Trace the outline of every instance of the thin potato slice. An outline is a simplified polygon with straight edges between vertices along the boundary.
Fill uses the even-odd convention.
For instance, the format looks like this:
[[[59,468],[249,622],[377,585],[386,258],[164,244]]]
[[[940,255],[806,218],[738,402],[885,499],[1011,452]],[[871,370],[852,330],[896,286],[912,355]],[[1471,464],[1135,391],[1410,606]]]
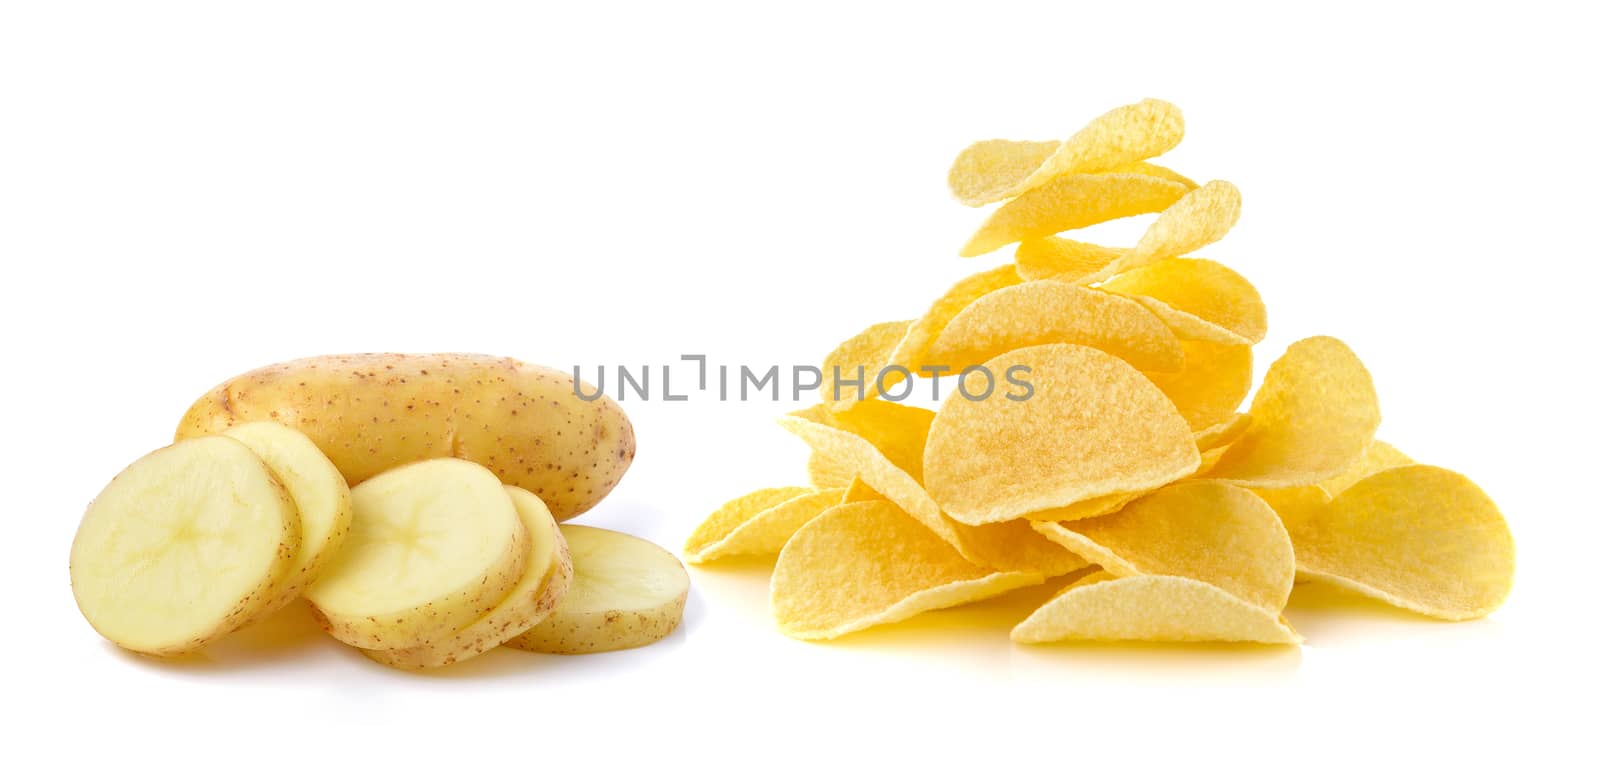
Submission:
[[[1254,488],[1285,488],[1314,484],[1341,473],[1355,463],[1373,439],[1380,420],[1377,395],[1370,374],[1347,345],[1333,337],[1319,336],[1295,342],[1269,369],[1248,410],[1254,422],[1230,447],[1207,476]]]
[[[1036,531],[1038,522],[1073,521],[1104,516],[1118,511],[1130,503],[1149,492],[1143,491],[1108,494],[1084,500],[1065,506],[1030,512],[1023,517],[1035,524]],[[1048,536],[1048,532],[1040,531]]]
[[[1027,572],[998,572],[971,564],[952,546],[894,504],[880,500],[848,503],[823,513],[799,530],[781,552],[771,578],[771,605],[781,632],[800,639],[830,639],[872,626],[904,620],[922,612],[981,600],[1019,587],[1041,583],[1044,576]]]
[[[1146,371],[1146,375],[1174,404],[1193,430],[1200,432],[1230,421],[1252,388],[1253,376],[1253,349],[1248,345],[1193,341],[1182,342],[1182,368],[1175,372]]]
[[[299,518],[290,494],[266,464],[241,442],[223,436],[182,441],[144,456],[117,475],[88,506],[72,544],[70,563],[71,586],[80,611],[98,633],[124,649],[151,655],[176,655],[196,649],[256,618],[280,593],[300,545]]]
[[[744,555],[760,556],[777,554],[792,535],[807,522],[828,509],[841,503],[846,493],[846,488],[831,488],[813,491],[809,490],[777,502],[765,501],[760,509],[744,510],[748,496],[729,503],[715,513],[692,535],[684,550],[685,559],[692,565],[729,557]],[[743,521],[733,523],[733,516],[745,513]]]
[[[1239,344],[1256,344],[1265,337],[1267,329],[1266,309],[1258,291],[1243,276],[1215,261],[1196,258],[1172,258],[1128,271],[1102,284],[1101,289],[1135,298],[1164,320],[1182,339]]]
[[[1203,453],[1213,451],[1225,447],[1239,437],[1250,425],[1252,420],[1248,413],[1235,413],[1226,420],[1195,433],[1195,439],[1197,447]]]
[[[903,340],[894,351],[889,363],[922,373],[927,362],[926,357],[929,348],[955,316],[976,300],[990,292],[1021,283],[1016,266],[1009,264],[998,268],[972,275],[958,282],[931,304],[926,313],[912,324]]]
[[[961,250],[961,256],[970,257],[988,253],[1015,242],[1046,237],[1065,231],[1083,228],[1119,218],[1163,211],[1191,191],[1183,184],[1152,176],[1131,174],[1072,174],[1060,176],[1025,192],[993,212]]]
[[[957,394],[944,403],[930,429],[926,450],[927,492],[951,518],[972,525],[1000,522],[1093,498],[1154,488],[1190,475],[1201,461],[1190,429],[1173,404],[1144,376],[1124,362],[1101,351],[1077,345],[1053,344],[1021,349],[999,356],[985,365],[997,376],[1013,365],[1029,366],[1034,396],[1021,402],[997,396],[978,402]]]
[[[262,615],[270,614],[299,598],[307,586],[314,582],[327,562],[338,550],[351,526],[353,511],[349,489],[341,473],[307,436],[297,430],[272,422],[252,422],[229,428],[222,434],[243,443],[262,459],[288,490],[299,514],[301,544],[289,573],[275,597],[262,611]]]
[[[1021,241],[1014,254],[1017,273],[1024,280],[1051,280],[1077,285],[1097,283],[1110,275],[1104,272],[1112,269],[1120,258],[1128,253],[1129,249],[1105,247],[1056,236]]]
[[[976,207],[1013,196],[1026,179],[1036,171],[1061,146],[1059,141],[984,140],[971,145],[958,154],[948,173],[949,187],[958,200],[967,205]]]
[[[306,595],[328,633],[343,642],[364,649],[385,650],[414,648],[455,635],[496,606],[522,577],[529,558],[530,535],[508,493],[490,470],[469,461],[445,458],[410,464],[373,477],[352,489],[355,518],[345,545]]]
[[[1092,289],[1053,281],[1033,281],[1010,286],[979,298],[953,318],[929,350],[930,359],[958,370],[980,364],[997,355],[1024,347],[1060,343],[1085,345],[1112,354],[1143,370],[1176,371],[1183,367],[1183,347],[1170,328],[1148,310],[1132,301]]]
[[[895,466],[920,481],[922,477],[923,451],[929,429],[934,417],[933,411],[924,408],[874,399],[859,403],[844,411],[830,413],[815,407],[802,412],[806,418],[847,432],[866,440]]]
[[[409,649],[387,650],[361,650],[368,658],[400,669],[425,669],[445,666],[476,657],[525,632],[548,617],[563,600],[571,585],[573,573],[572,559],[557,523],[542,500],[524,489],[507,486],[506,490],[530,536],[531,546],[526,566],[520,580],[494,608],[465,628],[449,637]]]
[[[1034,523],[1037,530],[1117,577],[1144,575],[1181,576],[1203,581],[1276,614],[1284,608],[1295,578],[1295,559],[1290,537],[1272,508],[1258,496],[1245,489],[1218,482],[1196,480],[1170,485],[1132,502],[1113,514],[1069,523]]]
[[[1298,644],[1302,639],[1274,613],[1240,599],[1208,583],[1178,576],[1144,575],[1117,579],[1102,571],[1089,576],[1068,587],[1013,629],[1011,639],[1025,643],[1044,643],[1060,641],[1249,642],[1267,644]]]
[[[1331,497],[1335,497],[1359,481],[1379,472],[1392,468],[1416,463],[1413,459],[1391,445],[1381,440],[1374,440],[1352,466],[1340,474],[1320,482],[1316,484]]]
[[[908,320],[874,324],[837,346],[824,360],[820,368],[822,373],[820,390],[823,403],[840,408],[847,408],[856,402],[879,394],[877,385],[880,371],[888,365],[895,347],[902,342],[912,322]],[[891,374],[885,377],[885,389],[891,388],[890,378],[897,378],[900,374]],[[844,387],[844,382],[852,382],[861,381],[859,386]],[[835,371],[841,381],[835,382]]]
[[[666,637],[680,624],[690,585],[685,568],[671,553],[648,541],[615,531],[577,525],[561,525],[561,531],[572,554],[575,577],[566,598],[549,617],[526,632],[506,642],[507,646],[527,651],[560,654],[586,654],[642,647]]]
[[[1120,272],[1189,254],[1221,239],[1236,223],[1240,215],[1242,201],[1239,189],[1228,181],[1213,180],[1189,192],[1165,209],[1149,227],[1128,256],[1119,265]]]
[[[815,492],[817,489],[791,486],[760,489],[725,502],[713,512],[691,533],[684,545],[684,556],[692,563],[703,561],[698,556],[715,545],[725,540],[735,531],[749,522],[754,518],[786,501]]]
[[[851,466],[814,453],[808,456],[807,465],[807,476],[812,488],[819,489],[836,488],[848,486],[853,474]]]
[[[1310,578],[1332,583],[1405,609],[1449,621],[1483,617],[1501,605],[1510,590],[1515,567],[1515,547],[1506,522],[1493,501],[1465,476],[1445,469],[1423,465],[1408,465],[1384,470],[1360,481],[1320,508],[1313,497],[1300,500],[1301,506],[1315,509],[1289,513],[1284,519],[1293,539],[1301,573]]]

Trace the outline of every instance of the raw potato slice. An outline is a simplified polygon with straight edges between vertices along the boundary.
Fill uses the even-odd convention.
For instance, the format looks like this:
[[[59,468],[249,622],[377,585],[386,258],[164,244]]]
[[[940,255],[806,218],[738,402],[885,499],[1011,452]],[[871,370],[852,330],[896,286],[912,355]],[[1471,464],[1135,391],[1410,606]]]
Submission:
[[[671,553],[643,539],[610,530],[577,525],[561,525],[561,531],[572,554],[575,577],[566,598],[549,617],[526,632],[506,642],[506,646],[528,651],[561,654],[583,654],[635,648],[649,644],[668,636],[681,622],[690,584],[685,568]]]
[[[1253,349],[1248,345],[1188,341],[1182,343],[1183,367],[1175,372],[1146,371],[1146,375],[1174,404],[1193,430],[1201,432],[1230,421],[1252,387],[1253,377]]]
[[[276,596],[263,611],[262,615],[270,614],[299,598],[307,586],[316,580],[325,565],[338,550],[351,526],[353,511],[349,489],[341,473],[307,436],[297,430],[272,422],[252,422],[224,430],[223,435],[240,441],[265,462],[289,492],[299,514],[301,544],[292,566]]]
[[[70,558],[71,586],[80,611],[98,633],[124,649],[152,655],[175,655],[194,650],[254,619],[278,595],[300,545],[299,519],[289,492],[260,458],[235,439],[212,437],[179,442],[146,455],[118,474],[90,504],[75,535]]]
[[[1348,488],[1325,506],[1317,507],[1314,497],[1299,501],[1316,509],[1285,516],[1302,573],[1422,614],[1446,620],[1466,620],[1485,616],[1501,605],[1510,590],[1515,566],[1515,547],[1506,522],[1493,501],[1482,490],[1461,474],[1433,466],[1409,465],[1381,471]]]
[[[1380,421],[1378,401],[1372,378],[1355,354],[1342,341],[1321,335],[1296,342],[1269,369],[1249,408],[1253,422],[1206,475],[1252,488],[1285,488],[1314,484],[1341,473],[1355,463],[1371,443]]]
[[[1295,578],[1295,556],[1289,535],[1272,508],[1261,498],[1245,489],[1214,481],[1188,481],[1167,486],[1128,504],[1114,514],[1066,523],[1034,523],[1037,530],[1117,577],[1144,575],[1181,576],[1203,581],[1277,615],[1287,601]]]
[[[1133,301],[1096,290],[1052,281],[1033,281],[1011,286],[981,297],[953,318],[929,350],[931,360],[958,371],[1015,349],[1044,344],[1066,343],[1090,346],[1123,359],[1140,370],[1179,371],[1184,365],[1183,347],[1170,328],[1147,309]]]
[[[962,249],[961,256],[970,257],[991,252],[1014,242],[1047,237],[1063,231],[1083,228],[1119,218],[1163,211],[1191,191],[1184,184],[1146,175],[1131,174],[1072,174],[1060,176],[1025,192],[995,210]]]
[[[1258,291],[1240,274],[1215,261],[1193,258],[1173,258],[1128,271],[1102,285],[1101,289],[1135,298],[1160,317],[1183,339],[1239,344],[1256,344],[1264,338],[1267,330],[1266,309]]]
[[[1352,466],[1342,473],[1316,484],[1331,497],[1335,497],[1359,481],[1379,472],[1392,468],[1416,463],[1411,458],[1391,445],[1381,440],[1374,440]]]
[[[1003,375],[1009,366],[1029,366],[1034,396],[1021,402],[997,396],[977,402],[957,394],[947,400],[933,421],[926,446],[927,492],[952,519],[973,525],[999,522],[1093,498],[1154,488],[1191,474],[1201,459],[1188,424],[1155,385],[1128,364],[1101,351],[1077,345],[1055,344],[1020,349],[1000,356],[985,364],[994,376]]]
[[[936,300],[924,315],[912,324],[905,337],[894,351],[890,363],[924,374],[923,366],[928,364],[926,357],[929,348],[955,316],[976,300],[990,292],[1021,283],[1016,266],[1008,264],[998,268],[970,276],[958,282]]]
[[[842,501],[846,493],[845,487],[817,490],[802,490],[797,494],[781,499],[773,495],[762,496],[764,492],[788,490],[763,490],[727,503],[711,515],[690,537],[684,548],[684,556],[689,563],[697,564],[738,555],[776,555],[794,532],[811,519]]]
[[[821,366],[820,390],[823,403],[842,409],[864,399],[878,395],[879,373],[888,365],[894,349],[904,338],[913,321],[906,320],[874,324],[837,346],[824,360]],[[901,374],[893,373],[884,377],[885,391],[896,384]],[[858,387],[852,383],[858,378],[862,381]],[[840,382],[835,382],[835,371],[839,374]]]
[[[803,439],[815,453],[850,462],[864,485],[878,492],[955,548],[970,562],[999,571],[1035,572],[1048,576],[1063,575],[1082,568],[1086,563],[1076,555],[1039,535],[1021,520],[975,527],[956,522],[945,515],[923,487],[920,480],[892,462],[870,442],[855,434],[797,416],[779,418],[780,425]]]
[[[1117,578],[1100,571],[1069,586],[1012,630],[1011,639],[1025,643],[1044,643],[1062,641],[1250,642],[1268,644],[1298,644],[1302,639],[1274,613],[1244,601],[1208,583],[1184,577],[1151,575]]]
[[[771,604],[781,632],[800,639],[829,639],[876,625],[899,621],[927,611],[981,600],[1023,586],[1041,583],[1044,578],[1037,573],[992,571],[969,563],[957,550],[894,504],[879,500],[843,504],[819,516],[799,530],[780,553],[771,581]]]
[[[445,666],[476,657],[525,632],[547,618],[564,599],[571,585],[573,573],[572,559],[557,523],[542,500],[524,489],[508,486],[506,490],[530,536],[531,546],[526,567],[518,583],[494,608],[461,631],[449,637],[412,648],[395,650],[361,650],[371,659],[400,669],[425,669]]]
[[[352,489],[355,518],[345,545],[306,595],[329,634],[354,647],[377,650],[406,649],[449,638],[494,608],[522,577],[530,555],[530,535],[505,489],[488,469],[464,460],[445,458],[410,464],[373,477]]]
[[[1015,263],[1018,274],[1024,280],[1053,280],[1069,284],[1081,285],[1095,283],[1109,276],[1106,272],[1113,268],[1117,260],[1131,251],[1125,248],[1110,248],[1055,236],[1021,241],[1015,252]]]

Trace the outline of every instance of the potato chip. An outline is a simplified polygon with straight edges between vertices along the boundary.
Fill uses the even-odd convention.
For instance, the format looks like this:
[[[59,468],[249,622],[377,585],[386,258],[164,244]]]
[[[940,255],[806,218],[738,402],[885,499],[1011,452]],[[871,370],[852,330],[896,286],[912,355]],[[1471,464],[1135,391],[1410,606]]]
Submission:
[[[867,441],[893,465],[909,474],[918,481],[922,479],[923,449],[935,413],[925,408],[873,399],[858,403],[845,411],[831,412],[818,406],[797,412],[796,416],[846,431]],[[847,480],[855,475],[855,466],[848,461],[841,461],[839,469],[845,472]]]
[[[1069,284],[1088,284],[1100,281],[1122,256],[1130,251],[1125,248],[1105,247],[1055,236],[1024,240],[1018,246],[1014,255],[1017,274],[1024,280],[1053,280]]]
[[[890,364],[921,372],[924,365],[931,365],[925,358],[929,348],[953,318],[973,302],[986,294],[1021,282],[1014,265],[1007,265],[973,275],[959,281],[933,303],[924,315],[912,324],[903,340],[894,350]]]
[[[1301,573],[1428,616],[1448,620],[1465,620],[1485,616],[1498,607],[1510,591],[1515,565],[1515,547],[1506,522],[1493,501],[1479,487],[1459,473],[1428,465],[1406,465],[1381,471],[1354,484],[1321,508],[1310,497],[1301,504],[1306,509],[1286,516]]]
[[[1041,583],[1045,577],[1032,572],[999,572],[973,565],[948,543],[894,504],[880,500],[843,504],[824,512],[797,531],[780,553],[771,580],[771,605],[781,632],[800,639],[829,639],[876,625],[900,621],[926,611],[978,601],[1020,587]]]
[[[1347,470],[1370,444],[1380,420],[1378,401],[1370,374],[1346,344],[1331,337],[1319,336],[1295,342],[1269,369],[1250,406],[1251,425],[1230,447],[1207,476],[1254,488],[1283,488],[1314,484]]]
[[[1151,575],[1116,578],[1100,571],[1069,586],[1012,630],[1011,639],[1025,643],[1044,643],[1058,641],[1112,641],[1251,642],[1267,644],[1298,644],[1302,639],[1274,613],[1240,599],[1208,583],[1184,577]]]
[[[1141,305],[1126,299],[1087,288],[1051,281],[1032,281],[1011,286],[980,297],[954,317],[929,349],[929,359],[958,371],[1015,349],[1045,344],[1066,343],[1093,347],[1116,356],[1142,370],[1179,371],[1183,366],[1183,346],[1168,327]]]
[[[849,485],[853,474],[853,468],[845,463],[833,460],[813,452],[807,459],[807,475],[812,487],[820,489],[845,487]]]
[[[875,396],[880,371],[887,366],[895,347],[903,340],[912,321],[894,321],[874,324],[839,345],[827,356],[819,367],[822,373],[820,389],[822,400],[840,410],[865,397]],[[862,381],[860,386],[835,384],[835,371],[844,382]]]
[[[1380,440],[1374,440],[1353,465],[1342,473],[1316,484],[1331,497],[1336,496],[1357,482],[1369,476],[1387,469],[1415,463],[1411,458],[1387,443]]]
[[[871,500],[886,500],[887,498],[867,485],[857,476],[852,476],[841,497],[841,502],[846,503]]]
[[[1013,196],[1025,180],[1031,175],[1055,152],[1061,143],[1057,141],[984,140],[973,144],[958,154],[948,173],[948,184],[953,194],[964,204],[976,207]]]
[[[814,451],[836,459],[851,461],[864,484],[879,492],[954,547],[967,559],[979,565],[1001,571],[1023,571],[1040,573],[1048,576],[1063,575],[1084,567],[1082,559],[1039,535],[1022,520],[975,527],[959,523],[944,515],[916,478],[890,461],[884,454],[865,439],[849,432],[795,416],[779,418],[780,425],[803,439]]]
[[[1146,175],[1130,174],[1072,174],[1060,176],[1025,192],[995,210],[962,249],[961,256],[969,257],[988,253],[1015,242],[1046,237],[1068,230],[1083,228],[1119,218],[1167,210],[1182,197],[1203,191],[1205,187],[1191,192],[1181,183]]]
[[[1214,180],[1182,196],[1163,211],[1145,232],[1129,256],[1122,261],[1119,270],[1124,271],[1188,254],[1219,240],[1236,224],[1240,214],[1241,196],[1237,187],[1226,181]]]
[[[1183,352],[1182,368],[1175,372],[1146,371],[1146,375],[1174,404],[1193,430],[1200,432],[1229,421],[1250,391],[1253,379],[1252,350],[1249,345],[1222,344],[1210,342],[1187,341],[1181,343]]]
[[[1247,413],[1236,413],[1226,420],[1195,433],[1195,440],[1197,448],[1203,453],[1224,447],[1239,437],[1249,426],[1252,420]]]
[[[1163,179],[1184,185],[1189,190],[1197,189],[1199,185],[1191,179],[1169,168],[1144,161],[1126,164],[1099,171],[1089,172],[1106,174],[1129,173],[1141,174]]]
[[[1175,147],[1184,137],[1184,123],[1181,112],[1174,104],[1154,99],[1147,99],[1138,103],[1114,109],[1096,118],[1068,139],[1036,170],[1018,188],[1023,191],[1040,186],[1057,176],[1073,173],[1095,173],[1124,164],[1161,155]]]
[[[947,515],[960,522],[976,525],[999,522],[1097,497],[1154,488],[1192,473],[1201,461],[1189,427],[1172,403],[1145,377],[1123,361],[1099,350],[1078,345],[1052,344],[1013,350],[985,364],[996,377],[1012,366],[1029,366],[1033,395],[1019,402],[997,392],[979,402],[958,394],[947,399],[932,423],[925,451],[927,491]]]
[[[1170,485],[1134,501],[1112,514],[1068,523],[1034,522],[1033,528],[1116,577],[1143,575],[1183,576],[1208,583],[1277,615],[1286,604],[1295,579],[1295,559],[1290,537],[1273,509],[1260,497],[1243,488],[1214,481],[1193,480]]]
[[[1065,506],[1026,513],[1024,517],[1031,522],[1049,522],[1072,521],[1103,516],[1118,511],[1131,502],[1149,493],[1141,490],[1132,492],[1111,494],[1095,497]]]
[[[1215,261],[1193,258],[1173,258],[1130,270],[1102,284],[1101,289],[1134,298],[1152,310],[1182,339],[1235,344],[1255,344],[1265,337],[1267,327],[1265,307],[1257,290],[1241,275]]]
[[[779,499],[782,495],[794,491],[792,486],[758,491],[727,503],[711,515],[690,537],[684,548],[684,558],[691,563],[702,563],[731,556],[776,554],[799,527],[822,512],[841,503],[845,489],[802,490],[794,496]]]

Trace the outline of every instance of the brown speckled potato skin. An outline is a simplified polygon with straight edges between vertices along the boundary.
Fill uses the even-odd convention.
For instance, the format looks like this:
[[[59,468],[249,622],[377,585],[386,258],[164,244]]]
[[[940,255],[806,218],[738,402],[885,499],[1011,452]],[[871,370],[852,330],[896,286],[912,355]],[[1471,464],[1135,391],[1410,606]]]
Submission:
[[[617,484],[636,452],[633,430],[623,410],[609,396],[586,402],[576,395],[569,373],[487,355],[370,353],[307,358],[263,367],[236,377],[211,390],[192,405],[179,424],[175,439],[210,435],[237,424],[267,419],[298,429],[312,439],[354,486],[381,472],[411,462],[441,457],[465,458],[489,468],[505,483],[525,488],[543,499],[558,522],[590,510]]]
[[[526,651],[570,655],[585,654],[630,649],[649,645],[671,634],[680,623],[687,598],[686,592],[672,604],[647,612],[619,611],[615,610],[577,615],[555,615],[522,634],[504,642],[506,646]]]

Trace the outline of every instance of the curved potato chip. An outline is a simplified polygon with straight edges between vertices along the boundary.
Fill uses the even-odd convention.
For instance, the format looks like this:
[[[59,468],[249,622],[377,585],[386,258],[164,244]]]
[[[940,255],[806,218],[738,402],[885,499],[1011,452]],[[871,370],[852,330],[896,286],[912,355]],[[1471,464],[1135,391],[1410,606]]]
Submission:
[[[1133,301],[1088,288],[1051,281],[1031,281],[1008,287],[980,297],[953,318],[929,350],[929,359],[959,370],[1019,348],[1058,343],[1085,345],[1107,352],[1142,370],[1177,371],[1183,367],[1183,345],[1160,319]]]
[[[1316,484],[1331,497],[1336,496],[1355,483],[1372,475],[1387,469],[1415,463],[1410,457],[1382,440],[1374,440],[1352,466],[1342,473]]]
[[[1014,265],[1007,265],[973,275],[959,281],[932,303],[924,315],[912,324],[903,340],[895,349],[889,363],[920,372],[927,362],[925,358],[928,349],[955,316],[976,300],[989,293],[1021,282]]]
[[[917,478],[894,464],[870,442],[855,434],[796,416],[779,418],[779,424],[805,441],[815,452],[852,463],[863,483],[903,509],[972,562],[995,570],[1036,572],[1048,576],[1063,575],[1084,567],[1083,559],[1039,535],[1022,520],[975,527],[959,523],[944,515]]]
[[[1237,344],[1255,344],[1265,337],[1267,329],[1266,310],[1258,291],[1241,275],[1215,261],[1195,258],[1173,258],[1130,270],[1101,285],[1102,290],[1133,297],[1151,309],[1182,339]]]
[[[1177,145],[1184,136],[1184,121],[1180,110],[1171,103],[1155,99],[1146,99],[1137,103],[1116,108],[1096,118],[1065,141],[1018,189],[1025,190],[1039,186],[1062,174],[1099,172],[1127,163],[1143,160],[1163,154]]]
[[[1405,609],[1448,621],[1484,617],[1499,606],[1510,591],[1515,567],[1515,546],[1506,522],[1493,501],[1464,475],[1433,466],[1408,465],[1381,471],[1356,483],[1324,506],[1292,515],[1284,520],[1293,539],[1300,570],[1307,577],[1332,583]]]
[[[852,475],[849,484],[844,491],[841,497],[841,503],[871,500],[886,500],[887,498],[867,485],[857,476]]]
[[[1033,522],[1048,522],[1073,521],[1107,515],[1118,511],[1128,504],[1148,493],[1146,490],[1126,493],[1117,493],[1100,496],[1077,502],[1070,505],[1026,513],[1024,517]]]
[[[926,611],[973,602],[1043,581],[1043,575],[1026,572],[997,572],[968,563],[957,550],[894,504],[879,500],[842,504],[816,517],[796,532],[780,553],[771,578],[771,605],[781,632],[800,639],[829,639],[876,625],[900,621]]]
[[[1191,179],[1169,168],[1144,161],[1134,162],[1091,173],[1113,174],[1118,173],[1133,173],[1146,175],[1164,179],[1181,184],[1191,190],[1198,188],[1198,184]]]
[[[1113,579],[1103,572],[1086,577],[1065,589],[1013,629],[1010,637],[1017,642],[1036,643],[1071,640],[1110,641],[1252,642],[1270,644],[1298,644],[1302,639],[1273,613],[1242,600],[1210,584],[1185,577],[1148,575]]]
[[[1164,210],[1146,231],[1129,255],[1122,260],[1118,270],[1123,271],[1191,253],[1222,238],[1237,223],[1242,203],[1239,189],[1228,181],[1213,180],[1181,197]]]
[[[1021,241],[1014,254],[1016,270],[1022,280],[1054,280],[1069,284],[1090,284],[1103,280],[1102,274],[1113,267],[1117,260],[1130,251],[1125,248],[1106,247],[1055,236]]]
[[[908,320],[873,324],[836,347],[824,360],[821,366],[820,391],[823,402],[838,408],[847,407],[862,399],[876,395],[876,385],[881,371],[888,365],[895,347],[903,340],[912,322]],[[860,387],[844,388],[835,382],[835,370],[843,381],[854,381],[859,378],[862,382]]]
[[[1057,141],[1018,141],[998,139],[976,142],[962,151],[953,162],[948,175],[948,184],[955,197],[965,205],[976,207],[1014,195],[1023,182],[1031,175],[1055,152],[1061,143]]]
[[[1252,349],[1249,345],[1222,344],[1211,342],[1187,341],[1181,343],[1184,355],[1181,370],[1174,372],[1146,371],[1146,375],[1174,404],[1193,430],[1200,432],[1229,421],[1250,391],[1253,380]]]
[[[820,489],[847,487],[852,480],[853,468],[847,464],[826,457],[812,452],[808,457],[807,464],[807,475],[812,487]]]
[[[841,503],[845,490],[840,489],[803,490],[797,495],[772,502],[777,493],[786,489],[765,489],[729,502],[712,514],[690,537],[684,548],[684,556],[689,563],[702,563],[731,556],[776,554],[799,527],[822,512]]]
[[[1277,615],[1287,602],[1295,577],[1295,558],[1290,536],[1272,508],[1249,490],[1219,482],[1195,480],[1170,485],[1138,499],[1110,515],[1064,523],[1034,522],[1033,528],[1115,576],[1157,575],[1182,576],[1208,583]]]
[[[1122,360],[1095,349],[1076,345],[1052,344],[1014,350],[984,364],[997,376],[1012,366],[1029,366],[1033,395],[1019,402],[996,394],[979,402],[958,394],[945,401],[930,427],[925,453],[926,489],[947,515],[960,522],[976,525],[1003,521],[1097,497],[1158,487],[1194,472],[1201,460],[1187,423],[1155,385]]]
[[[1059,232],[1091,226],[1114,219],[1162,211],[1172,206],[1183,196],[1203,191],[1205,187],[1191,192],[1181,183],[1146,175],[1129,174],[1071,174],[1060,176],[1025,192],[994,211],[961,250],[961,257],[971,257],[991,252],[1014,242],[1051,236]]]
[[[1203,453],[1224,447],[1239,437],[1249,426],[1252,421],[1251,417],[1246,413],[1236,413],[1226,420],[1195,433],[1195,439],[1197,447]]]
[[[1271,365],[1248,411],[1254,422],[1230,447],[1207,476],[1254,488],[1284,488],[1314,484],[1347,470],[1371,443],[1380,419],[1377,397],[1370,374],[1347,345],[1329,336],[1306,338],[1289,346],[1284,355]]]
[[[799,417],[848,432],[867,441],[893,465],[909,474],[918,481],[922,479],[923,450],[934,413],[925,408],[875,399],[858,403],[845,410],[830,412],[818,406],[794,413]],[[839,470],[844,472],[847,483],[855,474],[855,465],[850,461],[835,461]]]

